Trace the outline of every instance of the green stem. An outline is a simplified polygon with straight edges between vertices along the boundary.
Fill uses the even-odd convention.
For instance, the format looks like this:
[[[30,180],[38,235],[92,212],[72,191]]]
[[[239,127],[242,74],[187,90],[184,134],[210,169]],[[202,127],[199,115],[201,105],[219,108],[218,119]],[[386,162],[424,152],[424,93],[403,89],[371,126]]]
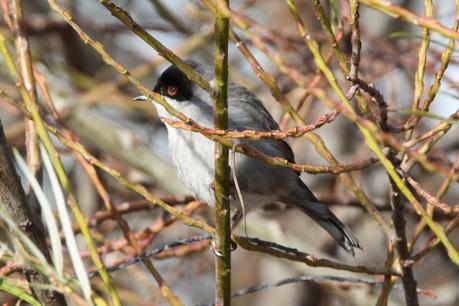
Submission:
[[[216,305],[231,305],[231,239],[229,190],[230,188],[228,159],[229,151],[227,147],[220,143],[215,143],[215,178],[214,189],[215,193],[216,237],[215,252],[220,255],[215,257],[216,273]],[[228,128],[228,105],[227,101],[228,89],[228,50],[229,28],[229,18],[223,14],[220,6],[227,8],[229,7],[229,0],[221,0],[217,5],[215,27],[216,46],[215,47],[215,74],[216,94],[214,95],[215,117],[215,128],[224,130]]]

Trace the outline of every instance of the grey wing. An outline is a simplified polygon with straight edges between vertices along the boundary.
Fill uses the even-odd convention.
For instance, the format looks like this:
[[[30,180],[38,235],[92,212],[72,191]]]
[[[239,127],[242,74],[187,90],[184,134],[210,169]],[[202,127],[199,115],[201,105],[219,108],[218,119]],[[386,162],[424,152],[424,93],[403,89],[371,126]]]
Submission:
[[[236,173],[239,185],[244,192],[264,195],[268,193],[274,195],[279,194],[290,188],[290,184],[295,184],[299,178],[297,173],[288,168],[277,166],[272,166],[260,160],[238,154],[236,158]],[[228,98],[229,124],[229,128],[237,130],[272,130],[279,129],[279,126],[260,101],[244,87],[231,84],[229,90],[230,94]],[[286,141],[273,139],[265,139],[255,140],[241,139],[237,142],[247,144],[257,150],[271,157],[280,157],[294,163],[294,155],[292,149]]]
[[[248,90],[245,87],[230,83],[228,92],[229,92],[228,100],[229,108],[229,125],[230,129],[241,130],[252,130],[263,131],[280,129],[277,123],[258,98]],[[253,146],[259,151],[272,157],[281,157],[293,163],[294,162],[294,154],[289,144],[285,140],[265,139],[254,141],[243,141]]]

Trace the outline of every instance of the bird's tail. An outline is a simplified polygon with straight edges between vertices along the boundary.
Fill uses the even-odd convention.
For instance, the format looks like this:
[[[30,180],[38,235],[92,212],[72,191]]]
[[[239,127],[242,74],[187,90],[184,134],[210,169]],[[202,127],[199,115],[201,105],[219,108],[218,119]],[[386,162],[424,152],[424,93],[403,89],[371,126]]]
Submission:
[[[301,192],[295,192],[295,199],[292,204],[294,204],[302,211],[310,217],[333,237],[346,251],[354,256],[355,255],[354,248],[362,249],[358,239],[352,231],[338,219],[330,209],[325,205],[319,202],[315,197],[303,183],[301,183]],[[299,198],[301,195],[301,201]]]
[[[324,204],[316,202],[309,202],[305,205],[298,206],[300,209],[314,220],[318,224],[328,232],[346,251],[354,256],[354,248],[362,249],[358,239],[351,230],[338,219]]]

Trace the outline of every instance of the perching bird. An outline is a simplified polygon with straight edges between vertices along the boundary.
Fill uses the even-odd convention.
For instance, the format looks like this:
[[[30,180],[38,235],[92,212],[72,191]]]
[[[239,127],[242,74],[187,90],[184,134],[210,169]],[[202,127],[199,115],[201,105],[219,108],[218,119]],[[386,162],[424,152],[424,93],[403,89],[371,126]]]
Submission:
[[[270,203],[281,202],[298,208],[322,227],[348,252],[354,255],[354,248],[361,248],[358,240],[351,230],[338,219],[325,205],[321,203],[301,180],[298,173],[289,168],[270,165],[260,160],[237,153],[234,166],[237,180],[241,191],[245,208],[251,210]],[[179,177],[196,198],[213,205],[215,201],[213,188],[215,147],[213,142],[199,133],[182,130],[167,125],[170,151],[173,163]],[[213,102],[209,94],[188,78],[176,67],[172,65],[161,74],[153,92],[161,94],[171,106],[204,127],[214,128],[214,117]],[[229,129],[241,131],[246,130],[278,130],[279,126],[257,97],[244,87],[230,82],[228,86],[228,119]],[[260,140],[234,139],[235,143],[244,143],[271,157],[280,157],[294,163],[294,155],[288,143],[283,140],[265,138]],[[188,59],[187,64],[208,81],[212,81],[214,77],[214,71],[212,67]],[[171,119],[174,118],[161,106],[157,106],[159,116]],[[234,196],[231,200],[231,205],[240,208],[239,198]],[[142,100],[141,96],[136,100]]]

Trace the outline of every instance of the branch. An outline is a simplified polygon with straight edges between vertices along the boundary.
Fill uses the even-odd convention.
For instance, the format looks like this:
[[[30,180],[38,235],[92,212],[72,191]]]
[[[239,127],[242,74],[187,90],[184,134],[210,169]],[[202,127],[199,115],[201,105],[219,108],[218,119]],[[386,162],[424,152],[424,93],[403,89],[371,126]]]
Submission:
[[[19,78],[23,83],[25,89],[28,93],[31,101],[24,99],[27,108],[31,107],[27,103],[37,103],[37,94],[31,59],[31,54],[28,39],[24,32],[23,21],[23,11],[21,1],[15,0],[10,0],[9,9],[11,21],[11,31],[15,38],[15,46],[18,65]],[[38,136],[36,128],[32,120],[25,118],[27,158],[27,164],[29,169],[35,177],[37,177],[40,182],[41,172],[41,163],[40,158]],[[39,211],[37,202],[32,192],[30,192],[29,202],[31,206],[35,206],[35,210]]]
[[[396,245],[400,260],[400,264],[402,271],[402,280],[404,288],[406,305],[409,306],[415,306],[419,305],[417,293],[417,283],[414,277],[412,266],[408,263],[412,260],[408,247],[406,236],[406,231],[405,226],[406,224],[403,211],[403,205],[404,199],[399,189],[392,179],[390,179],[391,193],[392,217],[393,222],[396,234]],[[395,153],[391,151],[388,157],[395,166],[398,170],[400,166],[400,161],[395,157]]]
[[[237,237],[233,236],[233,240],[240,246],[246,250],[259,252],[271,255],[277,257],[287,259],[292,261],[301,262],[313,267],[324,267],[353,272],[370,274],[371,275],[394,275],[399,276],[400,274],[396,271],[370,267],[362,266],[354,266],[340,263],[325,259],[321,259],[307,253],[301,252],[296,249],[283,246],[276,243],[262,240],[257,238]]]
[[[216,253],[215,260],[215,276],[216,284],[215,295],[216,305],[223,306],[231,306],[231,224],[230,219],[231,213],[229,196],[231,192],[230,189],[229,149],[224,144],[215,143],[215,179],[214,183],[215,203],[215,210],[216,230],[214,252]],[[222,7],[229,8],[229,0],[217,1],[217,5],[215,25],[215,57],[214,55],[216,93],[213,97],[214,103],[215,118],[214,120],[216,129],[225,130],[228,128],[228,52],[229,28],[229,18],[222,13]]]
[[[313,94],[343,113],[347,118],[356,123],[368,146],[376,155],[384,167],[391,178],[403,194],[413,207],[418,215],[423,219],[447,249],[449,257],[454,263],[459,264],[459,254],[455,247],[447,237],[442,227],[434,222],[416,198],[408,187],[404,184],[403,180],[397,172],[395,167],[382,150],[379,145],[376,137],[378,133],[378,128],[371,122],[362,120],[355,112],[336,81],[332,73],[322,60],[316,42],[313,46],[321,68],[327,76],[327,78],[339,95],[340,99],[344,106],[333,101],[328,96],[323,90],[316,88],[312,90]],[[396,142],[389,145],[398,144]],[[394,137],[388,137],[391,139]]]
[[[302,275],[304,276],[293,277],[271,282],[262,283],[251,287],[239,290],[233,293],[231,297],[237,297],[257,292],[262,290],[274,288],[290,284],[301,283],[305,283],[326,284],[324,285],[345,289],[367,287],[379,287],[383,286],[383,282],[381,281],[369,278],[345,277],[341,277],[325,275],[309,276],[311,275]],[[430,291],[423,290],[418,288],[418,293],[428,296],[434,299],[436,296]],[[197,305],[195,306],[210,306],[214,305],[214,302]],[[394,288],[401,289],[401,285],[395,285]]]
[[[440,24],[436,19],[427,17],[420,16],[410,11],[399,6],[394,5],[388,1],[376,0],[359,0],[359,2],[389,15],[414,24],[414,25],[423,27],[431,30],[451,39],[459,40],[459,33],[455,31],[449,29]]]
[[[179,246],[184,246],[192,244],[194,242],[209,240],[213,237],[209,235],[203,236],[197,236],[189,238],[178,240],[172,243],[164,245],[146,252],[140,256],[135,257],[121,264],[105,268],[110,272],[114,272],[119,270],[124,269],[132,265],[136,264],[149,257],[151,257],[161,253],[162,252],[170,250]],[[88,272],[88,274],[91,278],[99,275],[99,271]]]
[[[178,68],[188,77],[205,90],[213,95],[214,89],[202,76],[198,74],[169,49],[167,48],[136,23],[129,13],[109,0],[98,0],[102,5],[110,11],[112,15],[118,19],[130,30],[154,49],[162,56]],[[48,0],[51,4],[55,0]]]
[[[432,206],[441,211],[445,214],[451,216],[453,216],[458,215],[459,211],[459,205],[454,205],[456,206],[452,207],[447,204],[442,202],[436,197],[432,195],[423,189],[421,185],[415,180],[409,176],[405,176],[406,179],[416,192],[416,193],[424,198],[425,198],[428,203],[429,206]]]
[[[335,120],[338,114],[338,113],[334,111],[326,114],[317,119],[313,124],[298,126],[281,131],[282,130],[269,130],[265,131],[253,130],[241,130],[217,129],[200,127],[163,117],[160,119],[165,123],[175,128],[183,129],[189,131],[198,132],[206,136],[219,136],[224,138],[237,139],[241,139],[243,138],[253,140],[257,140],[265,138],[278,139],[284,139],[290,137],[296,138],[301,137],[310,132],[321,127],[326,124]]]

